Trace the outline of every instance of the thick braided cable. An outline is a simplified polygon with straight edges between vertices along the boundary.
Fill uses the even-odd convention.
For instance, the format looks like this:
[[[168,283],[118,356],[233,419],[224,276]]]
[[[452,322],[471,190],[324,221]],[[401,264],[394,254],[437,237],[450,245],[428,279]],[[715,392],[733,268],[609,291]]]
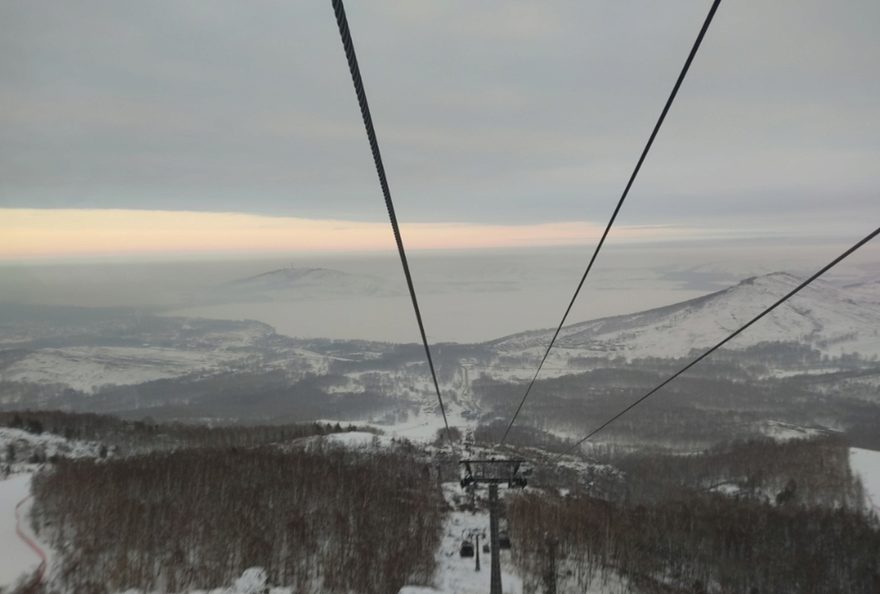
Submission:
[[[355,52],[342,0],[331,0],[345,53],[354,86],[380,184],[407,284],[429,367],[444,423],[447,439],[451,442],[451,437],[448,422],[431,352],[427,338],[413,282],[384,167]]]

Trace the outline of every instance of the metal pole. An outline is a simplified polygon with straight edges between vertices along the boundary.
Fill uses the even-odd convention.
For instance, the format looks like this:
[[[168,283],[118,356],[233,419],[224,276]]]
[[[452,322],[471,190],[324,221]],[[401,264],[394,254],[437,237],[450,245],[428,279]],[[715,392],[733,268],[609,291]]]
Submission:
[[[556,578],[557,574],[556,565],[556,556],[557,540],[552,536],[548,534],[546,538],[546,542],[548,549],[548,567],[545,574],[545,580],[546,594],[556,594]]]
[[[491,570],[490,594],[502,594],[501,574],[500,565],[500,550],[498,545],[499,537],[498,500],[498,485],[492,482],[489,486],[490,524]]]
[[[478,572],[481,570],[480,565],[480,547],[479,540],[480,536],[478,532],[475,537],[476,546],[475,547],[475,571]]]

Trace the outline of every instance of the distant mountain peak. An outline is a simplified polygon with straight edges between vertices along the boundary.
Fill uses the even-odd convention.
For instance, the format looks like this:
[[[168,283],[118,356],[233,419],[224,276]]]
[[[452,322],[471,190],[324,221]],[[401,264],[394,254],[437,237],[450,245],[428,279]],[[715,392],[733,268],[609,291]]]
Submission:
[[[294,281],[312,277],[345,276],[346,273],[336,270],[318,267],[297,267],[293,265],[289,265],[286,267],[272,270],[255,275],[231,281],[229,284],[240,285],[263,281],[274,278],[285,279],[289,281]]]
[[[369,275],[349,272],[323,267],[299,267],[290,265],[285,267],[234,280],[225,284],[226,289],[232,290],[237,294],[253,292],[264,294],[281,293],[293,293],[299,296],[320,297],[324,295],[391,295],[397,292],[383,279]]]

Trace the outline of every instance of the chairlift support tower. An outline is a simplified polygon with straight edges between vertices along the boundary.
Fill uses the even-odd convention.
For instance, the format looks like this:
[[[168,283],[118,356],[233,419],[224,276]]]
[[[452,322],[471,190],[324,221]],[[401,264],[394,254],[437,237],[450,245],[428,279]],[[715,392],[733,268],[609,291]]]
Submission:
[[[508,488],[518,487],[523,489],[527,484],[527,480],[519,474],[522,465],[525,461],[521,459],[508,459],[491,458],[487,459],[465,459],[458,462],[464,468],[464,473],[460,483],[463,488],[485,484],[489,487],[491,576],[490,581],[490,594],[502,594],[499,540],[499,513],[498,490],[499,485],[506,484]]]

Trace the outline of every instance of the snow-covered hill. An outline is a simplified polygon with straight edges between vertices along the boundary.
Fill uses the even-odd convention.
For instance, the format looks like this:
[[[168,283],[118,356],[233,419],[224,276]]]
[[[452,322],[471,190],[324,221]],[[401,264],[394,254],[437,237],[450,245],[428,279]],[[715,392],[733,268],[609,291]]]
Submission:
[[[74,325],[54,336],[45,336],[40,327],[24,326],[20,333],[19,348],[6,351],[0,359],[0,382],[17,382],[29,384],[60,385],[88,393],[94,392],[102,386],[135,385],[154,380],[179,377],[193,373],[210,374],[222,372],[241,364],[264,341],[273,339],[272,327],[256,322],[214,322],[210,320],[179,320],[143,317],[137,323],[111,318],[94,327]],[[0,392],[0,402],[8,403],[8,394]]]
[[[163,406],[180,416],[183,407],[200,417],[262,418],[280,413],[371,422],[400,437],[433,439],[442,422],[422,350],[418,345],[294,339],[275,334],[269,326],[255,322],[225,322],[213,320],[132,316],[110,319],[89,335],[85,326],[71,326],[65,335],[43,334],[23,328],[34,335],[0,354],[1,403],[10,406],[80,406],[82,410],[119,410],[151,408],[151,414],[163,414]],[[582,373],[604,366],[610,358],[684,357],[715,344],[795,287],[800,280],[785,272],[751,278],[712,294],[657,309],[574,324],[564,329],[542,372],[542,379]],[[857,352],[864,358],[880,354],[880,305],[871,301],[872,292],[838,287],[818,281],[727,345],[740,350],[763,343],[789,343],[773,351],[779,360],[750,372],[755,378],[860,371],[861,367],[821,361],[818,356],[800,361],[797,347],[810,346],[830,356]],[[438,344],[434,353],[450,424],[469,428],[490,411],[478,380],[529,381],[551,335],[550,329],[513,334],[484,344]],[[870,374],[841,377],[863,398],[869,399],[875,371]],[[143,384],[156,379],[167,379],[161,386],[137,390],[111,387]],[[765,351],[742,354],[751,367],[761,367]],[[86,394],[66,394],[59,386],[75,387]],[[287,389],[297,394],[297,400],[286,397]]]
[[[224,369],[226,365],[242,357],[237,354],[218,350],[214,351],[152,347],[95,347],[78,346],[56,349],[47,348],[36,351],[0,371],[0,377],[3,381],[24,382],[40,384],[61,384],[83,392],[92,392],[101,386],[114,385],[134,385],[159,379],[178,377],[196,371],[211,373]]]
[[[855,301],[872,304],[880,307],[880,278],[875,280],[849,285],[845,289],[846,293]]]
[[[850,462],[853,472],[859,476],[865,489],[866,503],[872,507],[880,515],[880,452],[858,448],[850,448]]]
[[[704,349],[714,344],[748,321],[800,283],[799,279],[787,273],[774,273],[747,279],[731,287],[706,296],[661,308],[570,325],[563,329],[557,343],[557,352],[580,356],[679,357],[688,355],[692,349]],[[869,355],[880,353],[880,306],[856,291],[852,294],[818,280],[728,344],[730,348],[741,349],[765,342],[798,342],[832,355],[854,352]],[[552,330],[540,330],[513,335],[488,343],[501,352],[534,355],[546,347]]]

